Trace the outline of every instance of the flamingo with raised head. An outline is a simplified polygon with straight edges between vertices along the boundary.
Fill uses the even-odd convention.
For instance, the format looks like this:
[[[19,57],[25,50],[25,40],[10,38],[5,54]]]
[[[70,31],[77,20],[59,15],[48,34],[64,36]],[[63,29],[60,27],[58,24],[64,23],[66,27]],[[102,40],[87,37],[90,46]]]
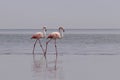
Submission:
[[[63,27],[59,27],[58,31],[59,29],[59,32],[54,32],[50,33],[47,37],[47,39],[51,39],[47,41],[46,44],[46,48],[44,54],[45,60],[46,58],[47,49],[48,43],[52,40],[56,41],[54,42],[55,46],[56,56],[56,61],[57,59],[58,54],[57,49],[56,40],[59,39],[63,38],[63,32],[65,31]]]
[[[42,46],[40,38],[41,39],[46,37],[46,31],[47,31],[46,27],[43,27],[42,31],[43,29],[43,32],[38,32],[34,34],[33,35],[31,38],[32,39],[36,39],[35,44],[34,42],[33,53],[34,55],[34,52],[37,41],[39,41],[40,46],[44,54],[44,50]]]

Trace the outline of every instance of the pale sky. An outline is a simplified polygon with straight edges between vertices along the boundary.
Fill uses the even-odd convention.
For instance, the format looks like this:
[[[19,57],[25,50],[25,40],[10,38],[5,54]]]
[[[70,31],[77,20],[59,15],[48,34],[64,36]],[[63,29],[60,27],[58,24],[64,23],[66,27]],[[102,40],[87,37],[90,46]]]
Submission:
[[[66,28],[120,28],[120,0],[0,0],[0,30],[1,28],[12,29],[16,28],[18,29],[25,28],[29,29],[33,28],[40,28],[44,25],[50,28],[54,28],[58,26],[63,26]]]

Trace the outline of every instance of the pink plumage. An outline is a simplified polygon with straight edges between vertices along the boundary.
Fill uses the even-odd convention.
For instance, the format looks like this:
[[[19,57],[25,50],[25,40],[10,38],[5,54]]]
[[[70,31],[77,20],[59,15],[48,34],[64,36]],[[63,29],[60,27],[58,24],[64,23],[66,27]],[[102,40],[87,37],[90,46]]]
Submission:
[[[49,34],[47,38],[55,39],[59,39],[63,37],[63,34],[61,33],[61,29],[64,33],[64,31],[63,27],[59,27],[59,32],[53,32]]]
[[[53,33],[49,34],[47,38],[57,39],[61,38],[60,33],[58,32],[51,32]]]
[[[46,60],[47,47],[48,43],[52,40],[56,41],[55,42],[54,44],[55,44],[56,58],[55,65],[55,70],[56,68],[57,56],[58,55],[57,50],[56,40],[59,39],[61,39],[63,37],[63,33],[61,32],[65,32],[64,31],[63,27],[59,27],[59,32],[54,32],[50,33],[47,37],[47,39],[51,39],[47,41],[46,44],[46,48],[44,54]]]
[[[44,38],[45,37],[42,32],[38,32],[34,34],[31,38],[32,39],[37,39]]]
[[[47,27],[43,27],[43,32],[38,32],[32,35],[31,39],[36,39],[35,44],[34,42],[33,53],[34,55],[34,51],[37,41],[39,41],[40,46],[42,49],[42,50],[44,54],[44,50],[41,43],[40,39],[45,38],[47,29],[45,28]]]

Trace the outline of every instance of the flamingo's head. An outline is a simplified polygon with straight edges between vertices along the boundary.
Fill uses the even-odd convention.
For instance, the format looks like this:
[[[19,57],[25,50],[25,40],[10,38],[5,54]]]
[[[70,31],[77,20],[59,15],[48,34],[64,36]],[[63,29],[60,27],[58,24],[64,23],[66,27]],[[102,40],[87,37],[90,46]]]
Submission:
[[[59,30],[63,30],[64,33],[65,31],[63,27],[59,27]]]
[[[45,27],[44,25],[43,30],[47,31],[46,25]]]

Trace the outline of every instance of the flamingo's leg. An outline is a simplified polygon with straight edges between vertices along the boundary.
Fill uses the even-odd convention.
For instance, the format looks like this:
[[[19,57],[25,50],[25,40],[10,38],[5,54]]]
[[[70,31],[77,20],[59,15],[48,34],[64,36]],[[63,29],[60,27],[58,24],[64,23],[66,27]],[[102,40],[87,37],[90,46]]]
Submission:
[[[47,41],[46,44],[46,48],[44,54],[44,55],[46,62],[46,67],[47,65],[47,60],[46,56],[48,43],[53,39],[51,39]]]
[[[58,54],[57,50],[56,39],[55,40],[55,46],[56,56],[55,65],[55,69],[56,71],[57,60]]]
[[[47,49],[48,43],[53,39],[51,39],[47,41],[46,44],[46,48],[44,54],[45,56],[47,52]]]
[[[35,45],[36,47],[37,39],[34,44],[33,50],[33,54],[34,56]]]
[[[44,54],[44,50],[41,43],[40,39],[39,38],[39,43],[41,48]]]

